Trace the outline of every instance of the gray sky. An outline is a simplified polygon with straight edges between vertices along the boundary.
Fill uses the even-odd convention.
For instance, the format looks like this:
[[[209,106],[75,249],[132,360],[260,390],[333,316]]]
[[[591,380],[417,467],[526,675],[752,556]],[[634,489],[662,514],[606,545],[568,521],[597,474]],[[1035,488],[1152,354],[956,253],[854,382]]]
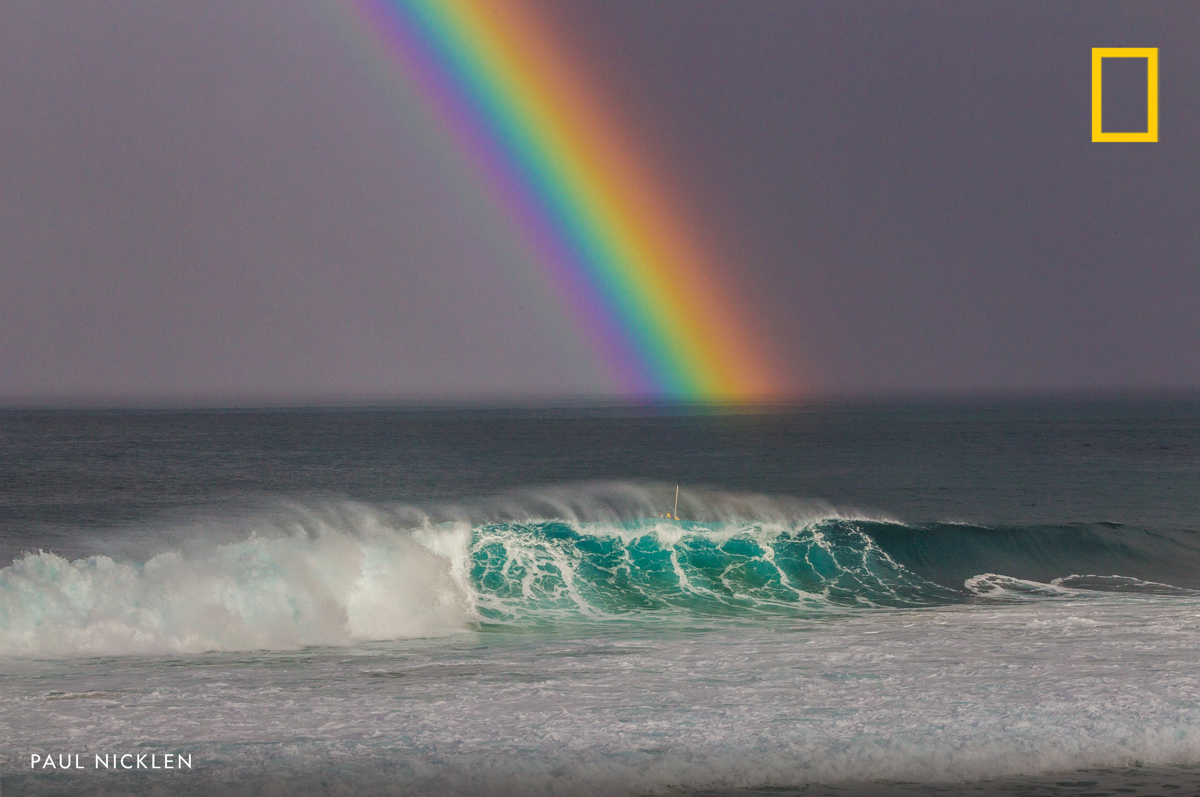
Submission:
[[[777,345],[815,392],[1200,386],[1200,3],[842,3],[607,0],[539,4],[622,113],[713,240]],[[607,390],[598,362],[508,225],[407,87],[379,70],[338,2],[85,2],[0,4],[0,402],[278,401],[587,395]],[[1090,140],[1090,47],[1160,47],[1160,143],[1094,145]],[[1137,104],[1115,89],[1110,103],[1117,114]]]

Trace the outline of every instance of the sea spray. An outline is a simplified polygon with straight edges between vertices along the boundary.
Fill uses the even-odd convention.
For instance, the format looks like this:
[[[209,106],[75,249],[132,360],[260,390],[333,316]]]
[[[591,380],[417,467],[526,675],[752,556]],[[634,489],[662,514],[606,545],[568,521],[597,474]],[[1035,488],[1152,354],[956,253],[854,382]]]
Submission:
[[[0,655],[175,653],[248,649],[291,649],[314,645],[337,645],[362,640],[431,636],[463,630],[474,620],[474,597],[464,572],[470,529],[451,526],[433,534],[385,528],[364,515],[353,532],[324,525],[283,537],[252,536],[240,542],[159,554],[144,562],[118,562],[104,555],[72,561],[48,552],[31,553],[0,572]]]

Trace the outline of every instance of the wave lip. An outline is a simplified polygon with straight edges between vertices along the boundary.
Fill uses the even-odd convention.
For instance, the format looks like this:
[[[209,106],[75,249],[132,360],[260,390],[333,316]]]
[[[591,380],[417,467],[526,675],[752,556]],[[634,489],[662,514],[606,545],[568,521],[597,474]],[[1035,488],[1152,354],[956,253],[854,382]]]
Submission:
[[[1051,585],[1069,589],[1128,594],[1151,595],[1164,595],[1184,597],[1192,597],[1200,595],[1200,591],[1182,587],[1120,575],[1074,575],[1053,579]]]

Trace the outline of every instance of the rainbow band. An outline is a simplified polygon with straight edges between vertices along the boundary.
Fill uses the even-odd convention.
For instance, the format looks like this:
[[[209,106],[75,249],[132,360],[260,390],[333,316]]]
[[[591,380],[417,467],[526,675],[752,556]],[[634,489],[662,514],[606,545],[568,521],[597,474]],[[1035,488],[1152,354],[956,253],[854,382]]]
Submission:
[[[354,0],[451,131],[462,149],[484,174],[591,335],[623,393],[690,399],[744,399],[778,394],[784,389],[743,319],[729,307],[728,292],[713,280],[717,271],[671,211],[674,206],[631,157],[632,148],[614,130],[611,113],[604,113],[527,8],[518,0],[501,4],[482,0]]]

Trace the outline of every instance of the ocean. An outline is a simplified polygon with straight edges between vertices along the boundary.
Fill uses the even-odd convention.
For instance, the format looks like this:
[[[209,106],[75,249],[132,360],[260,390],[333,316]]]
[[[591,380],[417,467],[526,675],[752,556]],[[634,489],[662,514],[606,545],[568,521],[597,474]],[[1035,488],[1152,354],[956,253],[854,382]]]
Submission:
[[[7,410],[0,419],[0,794],[641,795],[912,797],[919,795],[1186,795],[1200,793],[1200,400],[1198,396],[871,401],[751,408],[669,405],[144,411]]]

